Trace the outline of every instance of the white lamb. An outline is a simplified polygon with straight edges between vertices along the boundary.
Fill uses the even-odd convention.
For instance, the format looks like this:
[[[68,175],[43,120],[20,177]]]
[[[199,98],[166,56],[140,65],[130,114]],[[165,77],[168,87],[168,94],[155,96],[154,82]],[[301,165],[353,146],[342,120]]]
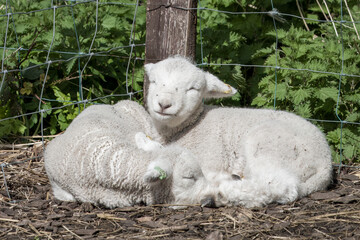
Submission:
[[[52,187],[55,198],[66,201],[75,201],[90,202],[97,205],[103,205],[109,208],[131,206],[137,204],[144,204],[148,205],[161,203],[178,204],[197,204],[204,200],[215,197],[215,187],[210,185],[204,176],[196,160],[190,152],[179,147],[173,146],[162,147],[159,143],[153,141],[146,137],[146,134],[151,136],[155,134],[151,125],[151,120],[144,108],[135,102],[127,101],[122,101],[113,106],[107,105],[95,105],[87,108],[72,122],[64,134],[60,135],[50,142],[46,148],[44,157],[46,170]]]
[[[213,172],[230,172],[238,180],[224,182],[221,187],[223,199],[217,205],[243,205],[247,207],[260,206],[273,202],[288,203],[316,191],[325,189],[331,181],[332,169],[331,152],[322,132],[315,126],[304,119],[291,113],[275,110],[231,108],[207,106],[203,104],[203,99],[229,97],[236,93],[235,89],[221,81],[215,76],[196,67],[189,61],[183,57],[175,56],[154,64],[145,64],[145,70],[150,82],[147,98],[147,109],[152,118],[160,137],[157,141],[165,144],[170,143],[177,144],[190,150],[199,161],[204,173]]]

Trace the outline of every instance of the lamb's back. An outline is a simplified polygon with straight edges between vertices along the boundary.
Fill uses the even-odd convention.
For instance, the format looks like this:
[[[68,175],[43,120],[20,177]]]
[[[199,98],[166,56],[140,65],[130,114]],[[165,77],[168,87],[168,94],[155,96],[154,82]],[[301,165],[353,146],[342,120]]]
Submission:
[[[308,152],[307,156],[320,159],[316,163],[311,159],[306,160],[305,164],[315,164],[315,167],[322,164],[328,167],[331,162],[331,157],[329,148],[323,133],[314,125],[308,121],[292,113],[267,109],[228,108],[224,107],[214,107],[206,106],[204,112],[198,122],[191,128],[184,131],[176,140],[178,144],[191,150],[200,160],[208,170],[225,170],[235,162],[240,163],[240,169],[243,164],[244,149],[249,137],[252,141],[261,140],[265,137],[270,141],[277,141],[278,136],[281,136],[281,132],[288,132],[288,136],[296,136],[297,140],[291,139],[287,140],[295,144],[292,148],[297,147]],[[262,128],[271,128],[272,124],[275,124],[280,132],[273,132],[265,136],[262,132]],[[296,168],[303,163],[298,162],[293,168]],[[204,149],[211,149],[211,151],[204,151]],[[287,144],[288,149],[291,146]],[[225,159],[220,162],[219,159]],[[281,149],[280,145],[277,149]]]

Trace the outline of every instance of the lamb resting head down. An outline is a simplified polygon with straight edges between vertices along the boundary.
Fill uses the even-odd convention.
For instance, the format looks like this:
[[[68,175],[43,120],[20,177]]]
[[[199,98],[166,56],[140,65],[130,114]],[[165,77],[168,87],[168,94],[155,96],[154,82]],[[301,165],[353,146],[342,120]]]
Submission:
[[[236,90],[213,75],[198,68],[186,58],[174,56],[154,64],[145,64],[145,70],[150,82],[147,97],[147,109],[154,123],[156,129],[160,137],[156,140],[166,144],[170,143],[179,145],[191,151],[197,158],[205,175],[215,172],[227,172],[239,177],[234,180],[223,184],[220,188],[225,202],[227,197],[229,205],[259,206],[274,202],[285,203],[290,202],[316,191],[325,189],[331,181],[332,173],[332,162],[330,149],[323,133],[315,126],[306,120],[289,112],[261,109],[232,108],[209,106],[203,104],[203,99],[211,98],[228,97],[235,94]]]
[[[163,147],[158,143],[149,139],[144,132],[149,133],[152,129],[144,129],[149,115],[139,104],[129,101],[122,101],[113,106],[105,105],[98,105],[89,107],[80,114],[70,125],[64,134],[57,137],[48,144],[45,150],[44,157],[46,171],[53,190],[54,195],[58,200],[89,202],[111,208],[118,207],[132,206],[138,204],[199,204],[203,201],[209,200],[213,201],[216,196],[216,187],[205,178],[197,161],[190,151],[171,145]]]
[[[173,195],[173,201],[169,202],[174,206],[188,204],[197,204],[201,203],[204,206],[215,206],[215,203],[221,201],[221,195],[218,189],[220,184],[223,184],[224,180],[229,180],[231,176],[225,174],[212,178],[210,182],[206,179],[198,162],[194,155],[188,150],[176,145],[169,145],[164,147],[159,143],[149,139],[144,133],[140,132],[135,135],[137,147],[156,155],[155,160],[151,161],[144,176],[144,181],[148,183],[153,187],[159,189],[157,185],[162,179],[167,179],[169,186],[163,189],[171,189],[171,195]]]

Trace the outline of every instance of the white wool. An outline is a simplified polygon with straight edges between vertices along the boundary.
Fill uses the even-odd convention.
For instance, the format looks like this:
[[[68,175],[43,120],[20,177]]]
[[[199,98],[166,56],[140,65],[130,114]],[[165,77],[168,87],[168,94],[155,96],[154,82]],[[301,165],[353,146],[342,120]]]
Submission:
[[[203,105],[203,99],[210,98],[228,97],[235,94],[236,90],[213,75],[198,68],[189,61],[183,57],[175,56],[154,64],[145,64],[145,70],[149,78],[150,83],[147,95],[147,109],[160,136],[157,140],[165,144],[170,143],[177,144],[191,151],[196,156],[205,174],[212,172],[228,172],[240,176],[244,176],[243,180],[233,180],[229,185],[223,184],[224,201],[228,201],[228,205],[237,204],[248,206],[259,206],[272,202],[286,203],[316,191],[325,189],[331,181],[332,171],[331,153],[327,142],[322,132],[311,123],[300,117],[288,112],[262,109],[252,109],[215,107]]]
[[[157,204],[161,203],[178,204],[199,204],[203,198],[214,197],[216,186],[211,186],[205,178],[200,167],[190,151],[174,146],[163,147],[157,142],[150,140],[147,136],[156,136],[156,131],[151,125],[151,120],[144,108],[135,102],[127,101],[121,101],[114,106],[106,105],[94,105],[83,111],[70,125],[64,134],[57,137],[47,145],[44,156],[46,171],[52,187],[55,198],[66,201],[75,201],[90,202],[97,205],[103,205],[110,208],[117,207],[131,206],[137,204]]]

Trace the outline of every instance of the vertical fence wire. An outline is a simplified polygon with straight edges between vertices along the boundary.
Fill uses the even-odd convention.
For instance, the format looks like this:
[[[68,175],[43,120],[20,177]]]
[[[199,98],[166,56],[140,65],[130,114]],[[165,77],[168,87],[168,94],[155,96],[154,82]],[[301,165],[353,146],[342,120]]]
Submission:
[[[52,6],[53,10],[53,29],[52,38],[49,49],[48,50],[46,60],[47,66],[46,73],[44,77],[42,86],[40,96],[38,110],[40,112],[42,110],[41,107],[44,90],[50,67],[52,61],[48,59],[50,59],[50,55],[52,47],[54,42],[56,30],[56,6]]]
[[[71,14],[73,22],[74,30],[75,37],[76,39],[78,54],[77,56],[80,56],[81,52],[81,50],[79,38],[77,31],[77,30],[74,13],[74,6],[71,6]],[[80,57],[78,57],[77,59],[78,65],[77,69],[78,67],[79,83],[79,91],[78,89],[80,99],[83,99],[82,91],[82,87],[81,82],[82,84],[81,68],[81,64]],[[81,110],[80,108],[80,106],[79,108],[79,114]],[[79,105],[78,103],[78,107]]]
[[[341,16],[340,27],[340,33],[341,53],[341,70],[339,75],[338,94],[337,99],[336,108],[335,112],[336,116],[340,122],[340,152],[339,167],[338,172],[340,173],[342,165],[343,151],[343,121],[340,117],[338,112],[341,94],[341,88],[342,78],[344,74],[344,47],[343,28],[343,1],[341,0],[340,3],[340,12]]]
[[[135,45],[134,38],[134,34],[136,19],[138,9],[139,1],[140,0],[137,0],[136,3],[133,19],[129,41],[129,46],[131,46],[127,65],[126,74],[125,79],[126,77],[126,92],[129,96],[129,99],[132,100],[133,91],[131,89],[131,93],[129,90],[129,79],[128,81],[129,75],[129,71],[131,63],[133,53]]]
[[[1,71],[4,72],[4,65],[6,53],[6,46],[8,34],[9,23],[10,17],[10,15],[12,14],[8,13],[8,5],[6,1],[6,10],[7,20],[6,24],[5,35],[3,51],[2,58]],[[0,90],[1,92],[1,88]]]
[[[95,29],[93,38],[88,51],[89,57],[87,61],[84,65],[80,73],[79,82],[80,96],[80,100],[83,101],[83,87],[82,89],[83,74],[87,66],[94,54],[92,51],[93,43],[94,45],[95,40],[98,30],[98,16],[99,6],[99,2],[100,1],[96,0],[95,21]],[[84,102],[84,109],[86,105]]]
[[[275,68],[274,72],[275,76],[274,82],[275,81],[274,92],[273,107],[275,111],[276,109],[276,105],[277,87],[278,80],[277,77],[277,72],[279,68],[278,63],[278,34],[276,22],[275,17],[276,14],[277,16],[277,11],[275,8],[272,0],[270,0],[271,2],[272,10],[269,12],[272,12],[271,16],[273,21],[275,33],[276,34],[275,45]]]

